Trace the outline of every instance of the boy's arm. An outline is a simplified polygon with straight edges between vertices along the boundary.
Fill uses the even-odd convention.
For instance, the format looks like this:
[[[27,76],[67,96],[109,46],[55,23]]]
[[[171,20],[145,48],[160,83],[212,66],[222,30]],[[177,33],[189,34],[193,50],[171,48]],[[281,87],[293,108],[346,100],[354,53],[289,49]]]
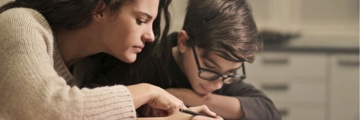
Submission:
[[[237,119],[241,118],[246,119],[257,119],[276,120],[280,120],[281,116],[270,99],[264,94],[260,91],[254,88],[252,85],[243,83],[244,82],[241,82],[228,85],[224,85],[221,93],[217,90],[214,95],[213,93],[203,96],[196,94],[193,90],[187,89],[167,89],[167,91],[184,101],[185,104],[189,106],[196,106],[204,104],[206,105],[213,111],[225,119]]]

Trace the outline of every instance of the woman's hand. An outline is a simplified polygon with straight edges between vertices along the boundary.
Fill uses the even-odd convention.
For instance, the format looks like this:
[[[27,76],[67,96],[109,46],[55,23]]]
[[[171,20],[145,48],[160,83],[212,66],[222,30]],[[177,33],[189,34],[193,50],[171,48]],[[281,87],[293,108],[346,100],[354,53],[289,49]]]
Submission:
[[[165,111],[167,115],[171,115],[178,111],[180,110],[178,109],[186,109],[186,107],[182,101],[169,93],[165,91],[165,90],[153,85],[145,83],[140,83],[142,84],[138,84],[129,86],[128,87],[133,97],[134,102],[136,109],[145,104],[147,104],[151,107],[161,110]]]
[[[199,115],[192,115],[187,113],[179,112],[174,112],[176,113],[169,116],[165,117],[159,116],[143,116],[146,118],[138,118],[138,120],[222,120],[224,119],[219,116],[218,116],[213,112],[209,110],[207,106],[203,105],[202,106],[192,107],[191,107],[185,110],[191,111],[197,113],[201,114]],[[152,115],[159,115],[157,114],[159,112],[158,109],[153,109],[150,107],[149,106],[147,110],[155,110],[153,111],[146,111],[152,113],[157,113],[155,114]],[[207,117],[208,116],[210,117]]]
[[[188,108],[184,105],[183,101],[177,98],[169,93],[163,89],[160,88],[156,86],[153,86],[153,89],[155,93],[156,93],[154,98],[148,102],[147,103],[149,106],[154,108],[167,111],[167,115],[170,115],[178,111],[180,110],[178,109],[184,109]]]
[[[224,120],[221,117],[216,115],[217,114],[209,110],[209,108],[205,105],[201,105],[203,106],[191,107],[186,110],[188,110],[197,113],[201,114],[199,115],[195,115],[195,116],[190,114],[181,112],[177,112],[176,114],[171,115],[167,117],[167,120]],[[208,116],[210,117],[207,117]]]
[[[145,105],[140,108],[138,109],[142,109],[140,111],[140,113],[138,113],[140,116],[145,117],[165,117],[169,116],[166,111],[159,109],[153,108],[147,105]]]

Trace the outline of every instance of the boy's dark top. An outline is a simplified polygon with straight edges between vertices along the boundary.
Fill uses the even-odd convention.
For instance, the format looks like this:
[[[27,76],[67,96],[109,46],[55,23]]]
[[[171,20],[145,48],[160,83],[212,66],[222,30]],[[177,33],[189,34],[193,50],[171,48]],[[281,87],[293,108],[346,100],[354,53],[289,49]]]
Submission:
[[[128,68],[132,68],[131,64],[119,63],[112,62],[100,67],[106,66],[107,70],[103,68],[101,71],[97,71],[95,75],[95,79],[86,82],[85,85],[87,87],[92,87],[100,85],[109,85],[122,84],[129,85],[139,83],[148,83],[153,84],[165,89],[168,88],[185,88],[192,89],[187,77],[183,74],[175,61],[173,57],[171,57],[167,71],[161,68],[163,64],[160,59],[152,56],[147,61],[144,65],[143,69],[135,72],[140,73],[140,74],[135,75],[133,70]],[[281,116],[275,107],[272,101],[263,93],[252,86],[241,81],[236,83],[228,84],[224,84],[222,88],[212,93],[216,94],[236,97],[240,102],[245,115],[241,120],[281,120]],[[171,40],[167,49],[171,51],[172,46],[176,46],[177,40],[177,34],[172,34],[167,40]],[[94,57],[93,61],[101,61],[101,57]],[[123,66],[128,67],[125,71]],[[111,71],[107,68],[112,67]],[[146,79],[139,80],[139,78],[144,78]],[[250,80],[251,78],[246,79]],[[169,52],[170,54],[173,52]],[[144,75],[140,76],[137,75]]]

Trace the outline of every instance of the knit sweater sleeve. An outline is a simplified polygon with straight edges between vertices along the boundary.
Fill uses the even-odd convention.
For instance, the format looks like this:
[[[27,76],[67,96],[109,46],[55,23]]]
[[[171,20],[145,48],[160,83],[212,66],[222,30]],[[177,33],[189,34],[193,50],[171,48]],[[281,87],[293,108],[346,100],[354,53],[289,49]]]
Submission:
[[[19,8],[13,8],[0,14],[0,107],[0,119],[34,119],[38,120],[47,119],[74,119],[78,120],[83,119],[135,119],[136,115],[132,97],[127,87],[118,85],[109,87],[102,87],[94,89],[81,89],[75,86],[71,86],[67,84],[68,79],[55,69],[58,65],[54,57],[57,53],[55,53],[53,36],[50,28],[48,24],[41,14],[31,9]]]

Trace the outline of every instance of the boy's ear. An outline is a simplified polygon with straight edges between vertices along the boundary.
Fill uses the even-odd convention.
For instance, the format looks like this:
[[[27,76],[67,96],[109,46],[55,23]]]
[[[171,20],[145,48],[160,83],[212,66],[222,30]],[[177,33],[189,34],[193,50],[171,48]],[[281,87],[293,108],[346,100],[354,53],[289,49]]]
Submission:
[[[186,50],[188,46],[188,43],[187,45],[189,38],[187,32],[183,30],[181,30],[178,34],[178,46],[177,44],[178,48],[178,49],[180,53],[184,53]]]
[[[101,21],[104,17],[107,8],[107,4],[102,0],[100,0],[97,5],[93,11],[92,16],[93,14],[93,19],[96,21]]]

